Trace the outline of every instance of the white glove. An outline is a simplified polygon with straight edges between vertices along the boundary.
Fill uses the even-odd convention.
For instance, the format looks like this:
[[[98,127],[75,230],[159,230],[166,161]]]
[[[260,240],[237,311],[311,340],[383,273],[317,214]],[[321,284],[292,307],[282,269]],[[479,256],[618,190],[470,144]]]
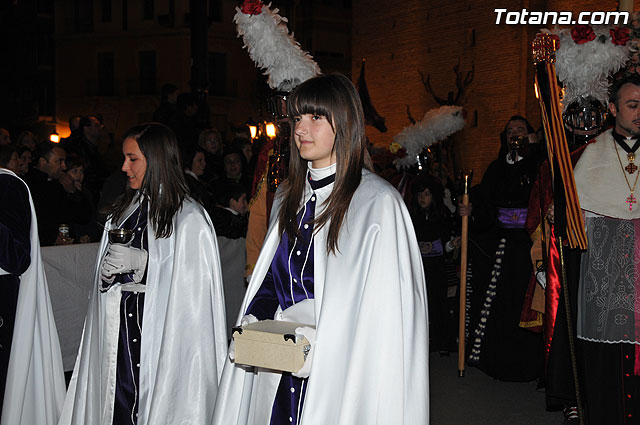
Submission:
[[[105,269],[105,262],[103,261],[100,274],[101,274],[101,280],[107,284],[112,284],[115,279],[115,275],[106,274],[107,272]]]
[[[316,336],[316,329],[309,327],[304,326],[296,328],[295,332],[297,338],[305,337],[309,342],[309,349],[306,355],[304,363],[302,367],[299,371],[291,374],[294,376],[300,378],[308,378],[310,374],[311,366],[313,358],[314,349]]]
[[[142,281],[147,264],[148,255],[145,250],[126,246],[121,244],[110,244],[106,255],[102,265],[101,275],[108,278],[116,274],[129,273],[133,273],[134,282],[138,283]]]
[[[249,324],[253,323],[258,322],[258,320],[254,315],[250,314],[246,315],[241,318],[240,326],[243,327]],[[235,360],[235,343],[233,338],[232,336],[228,352],[228,354],[230,361],[234,362]]]
[[[110,272],[111,268],[111,267],[107,265],[106,260],[106,254],[104,258],[103,258],[100,270],[101,280],[109,285],[112,284],[116,277],[116,275]]]

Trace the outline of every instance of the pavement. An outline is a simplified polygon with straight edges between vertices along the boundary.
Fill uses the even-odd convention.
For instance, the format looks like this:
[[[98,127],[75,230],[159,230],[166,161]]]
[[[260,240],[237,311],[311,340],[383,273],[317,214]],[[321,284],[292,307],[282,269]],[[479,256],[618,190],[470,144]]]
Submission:
[[[430,354],[430,404],[431,414],[430,425],[561,425],[563,421],[562,412],[546,412],[545,407],[545,398],[544,389],[536,390],[536,382],[504,382],[493,379],[476,368],[466,367],[464,377],[458,377],[457,353],[451,353],[451,357],[442,357],[436,352]]]

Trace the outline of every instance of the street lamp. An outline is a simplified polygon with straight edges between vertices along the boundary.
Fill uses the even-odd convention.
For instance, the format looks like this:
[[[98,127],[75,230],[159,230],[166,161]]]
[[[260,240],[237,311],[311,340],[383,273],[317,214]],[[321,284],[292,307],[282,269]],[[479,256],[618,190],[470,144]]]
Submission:
[[[274,124],[270,122],[268,123],[266,123],[265,129],[267,137],[268,137],[271,139],[275,138],[276,136],[276,128]]]

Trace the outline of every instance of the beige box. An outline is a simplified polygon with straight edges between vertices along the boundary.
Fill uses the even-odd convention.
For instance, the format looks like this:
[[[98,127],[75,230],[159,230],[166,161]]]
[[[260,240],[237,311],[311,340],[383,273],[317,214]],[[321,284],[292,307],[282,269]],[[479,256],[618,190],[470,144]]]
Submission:
[[[252,323],[245,326],[233,328],[232,338],[235,342],[235,363],[288,372],[297,372],[302,368],[308,351],[310,347],[309,341],[304,337],[299,338],[296,343],[295,329],[302,326],[316,328],[314,326],[290,322],[270,320],[265,320]]]

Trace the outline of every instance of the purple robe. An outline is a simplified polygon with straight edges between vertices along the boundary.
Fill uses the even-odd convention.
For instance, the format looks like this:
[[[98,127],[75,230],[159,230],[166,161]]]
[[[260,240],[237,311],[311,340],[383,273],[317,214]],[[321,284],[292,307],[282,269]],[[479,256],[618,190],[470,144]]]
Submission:
[[[316,196],[314,192],[297,215],[296,219],[300,233],[292,242],[285,231],[282,236],[270,267],[260,288],[251,302],[245,314],[251,314],[260,320],[273,319],[278,307],[284,310],[301,301],[314,298],[314,288],[313,245],[314,241],[313,226],[316,204]],[[297,424],[301,415],[307,383],[307,379],[294,377],[289,373],[283,373],[276,394],[272,411],[270,424],[275,425],[288,423]],[[335,180],[335,174],[318,181],[310,181],[312,188],[315,190],[330,184]]]

